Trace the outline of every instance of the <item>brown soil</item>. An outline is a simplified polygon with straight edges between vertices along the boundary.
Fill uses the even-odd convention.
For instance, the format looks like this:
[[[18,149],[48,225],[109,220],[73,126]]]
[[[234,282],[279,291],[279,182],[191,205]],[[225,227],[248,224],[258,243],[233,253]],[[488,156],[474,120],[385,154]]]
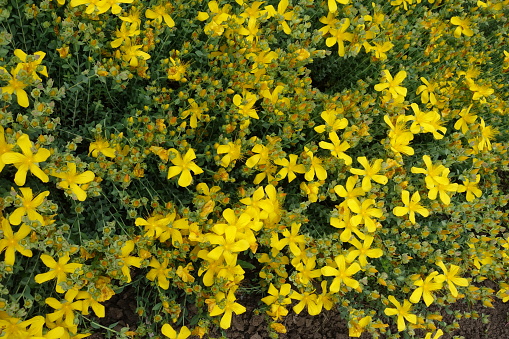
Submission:
[[[347,323],[336,310],[323,312],[317,316],[309,316],[304,310],[299,316],[290,312],[283,322],[287,330],[287,334],[279,334],[279,339],[349,339]],[[473,308],[463,303],[457,303],[457,309],[463,311],[471,311],[476,310],[479,314],[483,313],[489,316],[489,323],[485,324],[479,319],[463,319],[459,321],[461,328],[445,335],[440,339],[449,339],[455,336],[462,336],[466,339],[502,339],[509,338],[509,303],[504,303],[498,299],[493,302],[494,308],[481,307],[477,306]],[[268,326],[270,322],[269,318],[263,314],[258,314],[254,311],[258,304],[259,300],[258,296],[254,296],[251,300],[244,296],[241,302],[246,305],[247,311],[243,314],[233,317],[231,328],[225,331],[215,328],[204,338],[218,338],[223,335],[229,339],[262,339],[269,338]],[[136,311],[135,291],[129,287],[105,303],[107,310],[105,318],[94,319],[103,326],[108,327],[115,323],[114,330],[119,331],[123,327],[130,327],[134,332],[139,321]],[[107,338],[105,331],[100,329],[88,338],[95,339]],[[444,320],[449,323],[453,318],[447,315]],[[367,339],[372,337],[365,333],[361,338]]]

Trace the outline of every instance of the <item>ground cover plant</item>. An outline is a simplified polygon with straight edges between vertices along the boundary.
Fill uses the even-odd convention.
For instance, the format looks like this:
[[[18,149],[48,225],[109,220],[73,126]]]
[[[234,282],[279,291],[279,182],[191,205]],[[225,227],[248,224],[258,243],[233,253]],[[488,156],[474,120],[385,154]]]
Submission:
[[[364,1],[340,0],[223,1],[171,0],[0,0],[0,336],[11,338],[83,338],[99,330],[115,338],[168,338],[208,337],[213,329],[226,330],[234,317],[247,311],[240,298],[247,294],[260,295],[256,311],[268,318],[271,338],[287,331],[282,321],[291,312],[314,316],[335,308],[347,322],[351,338],[366,333],[375,338],[439,338],[457,328],[460,319],[484,317],[477,312],[456,311],[455,302],[491,307],[494,299],[509,300],[507,274],[509,245],[507,191],[509,124],[509,1],[384,0]],[[118,330],[100,325],[98,320],[108,314],[107,301],[127,288],[135,291],[139,323]],[[496,289],[483,284],[486,279],[494,282]],[[453,321],[445,321],[445,314],[454,314]]]

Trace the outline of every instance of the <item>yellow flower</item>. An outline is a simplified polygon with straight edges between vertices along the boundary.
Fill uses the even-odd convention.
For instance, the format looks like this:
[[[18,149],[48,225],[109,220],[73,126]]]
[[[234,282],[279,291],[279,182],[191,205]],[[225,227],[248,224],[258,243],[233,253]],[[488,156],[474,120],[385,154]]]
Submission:
[[[462,118],[458,119],[454,125],[454,128],[457,130],[461,129],[463,134],[465,134],[469,129],[468,124],[472,124],[476,121],[477,117],[477,115],[470,114],[470,109],[472,108],[472,104],[466,109],[462,109],[459,114]]]
[[[294,16],[294,12],[292,11],[286,12],[289,2],[288,0],[280,0],[279,4],[278,2],[277,12],[272,5],[266,6],[265,9],[266,10],[268,14],[268,18],[272,17],[277,16],[283,20],[277,21],[282,25],[283,29],[283,30],[286,34],[290,34],[291,30],[287,22],[285,21],[289,21],[292,20]]]
[[[438,261],[436,264],[441,268],[444,273],[443,275],[440,275],[435,278],[435,281],[440,282],[447,282],[450,292],[453,297],[457,297],[458,293],[457,289],[455,285],[461,286],[465,287],[469,285],[468,280],[457,276],[460,269],[460,267],[456,265],[451,264],[448,270],[442,261]]]
[[[298,156],[294,154],[290,154],[289,159],[278,159],[274,161],[275,164],[284,167],[278,172],[279,180],[281,180],[287,177],[289,182],[293,181],[296,177],[295,173],[299,173],[302,174],[306,172],[304,164],[297,164]]]
[[[85,11],[86,14],[92,14],[97,8],[102,0],[71,0],[70,5],[72,7],[76,7],[82,5],[88,5]]]
[[[349,336],[352,337],[360,337],[364,331],[364,328],[371,322],[372,318],[371,316],[366,316],[361,319],[350,320],[348,324],[349,330]]]
[[[340,129],[346,128],[348,124],[348,120],[345,118],[340,118],[340,114],[344,113],[342,109],[336,109],[334,110],[326,110],[321,113],[321,118],[325,121],[325,125],[321,125],[314,127],[314,130],[319,133],[328,132],[334,132]]]
[[[414,167],[410,168],[412,173],[421,173],[426,175],[425,181],[428,186],[432,186],[440,184],[445,185],[449,184],[449,178],[441,176],[447,169],[444,165],[433,165],[431,159],[429,155],[423,155],[423,159],[426,166],[426,169]]]
[[[469,88],[473,93],[472,100],[480,100],[481,103],[486,103],[486,98],[494,93],[494,89],[492,88],[487,84],[483,85],[479,85],[474,82],[474,80],[468,79],[467,80],[467,81]]]
[[[410,193],[406,190],[402,190],[402,200],[405,206],[404,207],[398,206],[393,209],[394,215],[398,216],[402,216],[409,213],[409,218],[413,225],[415,223],[415,211],[425,217],[429,216],[429,212],[426,208],[419,204],[420,198],[419,192],[414,192],[410,200]]]
[[[382,217],[383,213],[382,209],[368,207],[376,203],[373,199],[364,199],[361,204],[355,197],[354,199],[349,199],[347,204],[352,212],[357,213],[350,220],[353,226],[356,226],[360,224],[364,224],[369,232],[376,232],[376,222],[371,218],[378,218]]]
[[[7,152],[2,155],[2,161],[6,164],[13,164],[18,169],[14,179],[15,183],[19,186],[25,185],[27,172],[29,171],[45,183],[49,181],[49,177],[42,171],[38,165],[38,163],[46,160],[50,155],[50,151],[44,148],[39,148],[35,154],[31,151],[33,147],[28,135],[24,134],[17,139],[17,144],[21,149],[23,153],[11,152]]]
[[[145,16],[149,19],[153,19],[157,21],[155,22],[161,23],[164,19],[164,21],[169,28],[176,26],[174,21],[171,17],[168,12],[169,4],[168,2],[168,5],[158,5],[154,7],[151,9],[147,9],[145,13]]]
[[[433,337],[432,336],[432,332],[426,334],[425,338],[423,339],[438,339],[443,335],[443,331],[440,329],[439,328]]]
[[[363,245],[355,237],[348,242],[355,246],[350,249],[346,258],[346,262],[353,262],[357,257],[362,268],[368,264],[367,258],[378,258],[383,255],[383,251],[377,248],[371,249],[370,247],[374,239],[374,237],[370,235],[365,235]]]
[[[474,34],[473,30],[470,28],[470,24],[471,24],[469,19],[462,19],[457,16],[455,16],[450,19],[450,21],[452,24],[457,26],[454,31],[454,35],[456,38],[460,38],[462,34],[463,34],[470,37]]]
[[[168,324],[164,324],[161,329],[162,334],[171,339],[184,339],[188,338],[191,334],[191,331],[185,326],[182,327],[178,333],[174,330],[172,326]]]
[[[138,59],[147,60],[151,58],[150,54],[139,50],[144,45],[132,45],[131,39],[125,39],[125,44],[120,47],[122,54],[121,56],[123,60],[129,62],[130,66],[136,67],[140,64]]]
[[[255,119],[259,119],[258,115],[253,107],[258,98],[256,94],[251,93],[246,90],[243,94],[244,98],[237,94],[233,97],[233,101],[234,105],[238,107],[238,113],[245,117],[250,117]]]
[[[115,151],[114,149],[109,147],[110,146],[108,141],[101,139],[103,138],[99,138],[94,142],[92,142],[89,146],[89,154],[91,153],[93,157],[97,157],[101,152],[105,157],[115,158]]]
[[[367,42],[363,45],[366,47],[366,52],[373,52],[374,50],[375,58],[382,61],[387,59],[387,55],[384,53],[389,51],[395,46],[390,42],[385,41],[384,43],[373,42],[374,46],[370,46]]]
[[[228,226],[224,228],[224,235],[211,234],[207,235],[206,239],[212,244],[218,245],[212,250],[208,253],[207,258],[217,261],[223,257],[227,265],[232,266],[236,265],[237,256],[237,252],[241,252],[246,250],[249,248],[249,244],[247,240],[243,239],[236,241],[236,236],[237,230],[236,226]]]
[[[10,144],[7,143],[5,137],[4,129],[1,125],[0,127],[0,172],[2,171],[5,166],[5,163],[1,160],[1,156],[6,153],[11,151],[11,150],[14,146]]]
[[[240,138],[234,142],[228,142],[228,144],[224,145],[219,145],[217,148],[217,153],[220,154],[225,154],[221,160],[221,166],[226,167],[228,167],[231,162],[235,163],[241,156],[241,147],[242,147]]]
[[[508,70],[509,68],[509,52],[508,52],[504,50],[503,52],[504,54],[504,59],[503,64],[504,62],[503,68],[504,70]]]
[[[135,244],[133,240],[127,240],[121,250],[121,254],[117,258],[120,262],[122,274],[127,278],[127,283],[131,282],[131,278],[129,266],[134,266],[139,268],[141,265],[143,259],[138,257],[128,255],[134,250]]]
[[[435,290],[438,290],[442,288],[442,283],[436,279],[438,274],[439,273],[435,271],[428,275],[425,280],[420,279],[413,284],[419,287],[412,293],[409,299],[411,303],[415,303],[420,302],[421,296],[427,306],[431,305],[434,300],[433,294],[431,292]],[[435,282],[431,281],[434,280]]]
[[[343,23],[339,29],[334,28],[328,29],[331,36],[326,39],[326,47],[330,47],[338,43],[338,53],[341,58],[345,55],[345,50],[344,41],[348,41],[351,42],[355,36],[353,34],[346,31],[350,25],[350,19],[346,18]],[[339,0],[329,0],[329,2],[335,4],[335,1]]]
[[[0,253],[5,249],[5,263],[10,266],[14,265],[15,261],[15,253],[16,251],[23,255],[23,256],[30,257],[32,256],[32,251],[23,247],[24,246],[19,243],[30,234],[31,228],[27,225],[23,223],[15,234],[14,234],[8,220],[2,217],[1,224],[3,233],[3,237],[0,241]]]
[[[316,257],[307,257],[307,253],[303,252],[302,254],[306,256],[302,261],[295,265],[295,270],[299,272],[296,276],[296,282],[297,282],[303,285],[307,285],[312,279],[317,278],[321,276],[321,269],[315,269],[316,263]]]
[[[387,184],[388,178],[384,175],[376,174],[381,170],[381,166],[384,159],[376,159],[372,165],[369,162],[366,157],[362,156],[357,158],[357,160],[364,168],[364,170],[354,168],[350,169],[350,173],[358,175],[363,175],[364,177],[362,181],[362,188],[364,192],[369,192],[372,186],[371,181],[372,180],[378,183],[383,185]]]
[[[374,86],[374,90],[379,91],[388,90],[394,100],[400,97],[405,97],[407,93],[407,88],[400,86],[404,79],[406,78],[407,74],[405,71],[399,71],[394,78],[392,76],[388,70],[383,70],[384,75],[383,80],[385,81],[381,83]]]
[[[179,59],[176,60],[170,57],[169,61],[172,63],[172,67],[171,65],[167,70],[167,75],[168,79],[178,81],[186,82],[187,80],[184,76],[185,73],[188,66],[187,64],[181,63],[183,62]]]
[[[223,329],[228,329],[231,325],[232,314],[234,313],[238,315],[243,313],[247,310],[245,307],[235,302],[236,298],[233,291],[231,289],[226,296],[222,291],[217,294],[216,299],[219,300],[224,301],[224,306],[220,307],[217,303],[210,312],[210,316],[215,316],[223,314],[220,323],[220,327]]]
[[[64,293],[63,289],[60,285],[61,282],[66,282],[67,274],[74,273],[78,269],[82,267],[82,264],[76,263],[67,263],[70,259],[69,255],[65,255],[59,258],[58,263],[50,256],[43,253],[40,257],[44,264],[46,266],[51,269],[48,272],[39,274],[35,276],[35,281],[39,284],[50,280],[56,278],[57,282],[56,287],[56,291],[59,293]]]
[[[421,102],[425,104],[429,102],[433,105],[437,105],[437,100],[434,91],[438,89],[438,84],[433,82],[429,82],[426,78],[420,76],[420,80],[425,84],[418,87],[416,93],[417,95],[421,94]]]
[[[69,48],[68,46],[64,46],[60,48],[56,48],[56,50],[59,54],[60,58],[66,58],[69,54]]]
[[[291,285],[287,283],[288,284],[282,284],[279,290],[271,283],[269,287],[268,292],[269,296],[263,298],[260,300],[269,306],[275,304],[282,305],[286,305],[291,304],[291,297],[287,297],[293,292],[291,289]]]
[[[256,154],[247,159],[246,164],[247,167],[252,168],[256,165],[264,165],[268,163],[269,161],[269,148],[261,144],[256,144],[252,149],[251,151],[258,154]]]
[[[102,0],[97,3],[97,7],[98,11],[97,14],[101,14],[111,9],[111,13],[115,15],[121,14],[122,8],[119,4],[122,3],[131,3],[135,0]]]
[[[37,72],[47,77],[48,75],[46,66],[40,66],[41,63],[46,54],[41,51],[35,52],[32,57],[36,60],[27,62],[28,56],[26,53],[19,49],[15,49],[14,53],[22,62],[17,65],[12,74],[18,74],[19,70],[24,70],[28,75],[32,76],[34,80],[43,81],[37,74]]]
[[[0,75],[2,71],[3,72],[11,77],[8,81],[8,85],[0,88],[3,92],[11,94],[15,93],[17,97],[17,103],[21,106],[25,108],[29,106],[28,93],[24,90],[29,84],[25,83],[18,79],[17,73],[12,70],[10,75],[4,67],[0,67]]]
[[[481,121],[479,125],[480,129],[480,134],[482,135],[478,138],[478,142],[477,146],[480,152],[481,151],[485,149],[490,150],[492,150],[492,146],[490,140],[494,139],[495,135],[498,134],[498,130],[495,129],[490,126],[486,126],[483,118],[481,118]]]
[[[77,174],[76,169],[76,163],[67,163],[67,171],[58,173],[53,172],[52,176],[59,177],[57,178],[64,179],[58,185],[64,189],[71,189],[72,193],[74,193],[79,201],[84,201],[87,196],[86,191],[78,185],[85,184],[92,182],[95,178],[95,174],[91,171],[86,171],[80,174]]]
[[[203,173],[203,170],[192,161],[197,158],[194,151],[191,147],[182,158],[181,154],[175,149],[173,148],[168,151],[174,154],[174,158],[170,160],[174,166],[171,166],[168,171],[167,179],[169,179],[180,174],[178,181],[178,185],[182,187],[186,187],[190,185],[192,181],[191,170],[195,175]]]
[[[319,146],[324,149],[327,149],[331,151],[331,155],[335,156],[336,158],[344,160],[346,165],[351,165],[352,161],[352,158],[344,152],[350,148],[350,144],[346,141],[341,141],[336,133],[336,132],[329,133],[329,138],[332,143],[321,141],[319,142]]]
[[[336,2],[340,3],[341,4],[345,5],[349,3],[349,0],[328,0],[328,8],[330,13],[334,13],[336,12],[338,7],[337,6]]]
[[[22,194],[21,200],[22,206],[17,208],[9,217],[9,221],[12,225],[16,225],[20,224],[24,215],[27,215],[29,219],[34,221],[36,220],[43,224],[44,224],[43,216],[39,214],[35,209],[42,204],[45,198],[49,195],[49,191],[45,191],[41,193],[34,198],[33,195],[32,189],[27,187],[21,187],[20,190]]]
[[[406,328],[405,320],[406,320],[413,324],[417,324],[417,317],[415,314],[411,314],[410,312],[412,305],[409,301],[405,299],[403,306],[396,300],[393,295],[388,296],[389,301],[393,303],[397,308],[385,308],[384,313],[389,316],[397,315],[397,326],[399,332],[404,331]]]
[[[270,324],[270,327],[276,331],[278,333],[287,333],[287,329],[286,328],[283,324],[275,322],[274,322]]]
[[[437,197],[437,193],[439,196],[441,201],[446,205],[450,205],[450,197],[446,192],[457,192],[458,186],[460,186],[456,183],[450,183],[447,177],[450,171],[450,170],[446,168],[440,177],[442,179],[447,179],[447,183],[445,184],[440,183],[436,184],[427,182],[426,185],[429,190],[428,195],[429,200],[435,200]]]
[[[167,226],[170,222],[170,218],[165,218],[161,215],[157,214],[151,217],[146,220],[142,218],[136,218],[135,225],[140,226],[144,226],[145,233],[144,236],[150,238],[154,238],[156,239],[160,237],[163,232],[167,230]]]
[[[333,276],[334,278],[330,286],[330,292],[335,293],[339,291],[342,283],[354,289],[359,288],[359,282],[350,277],[362,269],[361,268],[358,263],[354,263],[347,267],[346,263],[346,259],[343,255],[339,255],[335,257],[335,261],[337,268],[329,266],[322,267],[321,271],[323,276]]]
[[[346,199],[339,206],[348,207],[348,201],[360,196],[364,196],[366,192],[364,191],[362,187],[356,187],[358,180],[358,175],[355,175],[348,178],[345,186],[341,185],[336,185],[334,188],[334,192],[339,196]]]
[[[482,191],[478,188],[477,189],[477,185],[480,181],[480,176],[478,173],[476,176],[476,181],[472,182],[468,179],[463,180],[463,185],[459,185],[458,188],[457,192],[466,192],[466,200],[469,202],[474,201],[475,197],[479,197],[482,195]]]
[[[300,255],[301,251],[298,245],[300,243],[304,244],[306,243],[304,234],[298,235],[300,228],[301,224],[297,223],[292,223],[290,232],[287,228],[283,232],[283,237],[280,241],[277,235],[273,239],[271,243],[271,247],[275,248],[280,252],[284,247],[288,245],[292,253],[296,256]]]
[[[63,321],[66,327],[73,327],[75,318],[74,310],[82,311],[83,307],[83,301],[81,300],[74,301],[74,300],[78,294],[78,289],[69,289],[65,294],[63,303],[54,298],[47,298],[45,301],[49,306],[55,309],[55,312],[49,313],[47,315],[47,319],[51,322]]]
[[[190,120],[190,125],[192,128],[196,128],[198,120],[208,117],[207,115],[203,115],[203,111],[204,112],[208,111],[207,102],[205,101],[198,105],[194,99],[188,99],[188,101],[191,106],[192,107],[186,110],[181,113],[181,117],[184,119],[191,115]]]
[[[312,151],[310,150],[306,147],[304,147],[305,153],[305,155],[309,158],[311,163],[309,169],[305,174],[305,179],[308,181],[312,181],[316,175],[317,179],[320,180],[325,180],[327,177],[327,173],[325,169],[321,164],[322,162],[320,158],[314,156]]]
[[[157,278],[158,284],[160,287],[166,290],[169,288],[169,273],[171,270],[171,268],[167,268],[168,264],[168,259],[164,259],[161,264],[156,258],[152,258],[149,266],[154,268],[147,273],[146,277],[148,280],[153,281]]]
[[[132,24],[128,27],[127,27],[125,22],[122,22],[120,29],[114,32],[117,39],[116,39],[110,43],[112,48],[116,48],[120,46],[125,40],[129,39],[129,37],[135,36],[140,34],[140,30],[138,30],[136,24]]]
[[[85,291],[79,291],[76,297],[77,299],[81,299],[83,303],[82,305],[82,309],[81,311],[83,315],[89,315],[89,310],[88,312],[89,307],[93,307],[92,308],[97,317],[105,317],[105,306],[99,303],[100,299],[102,302],[103,300],[102,296],[100,297],[96,300],[89,292]]]
[[[354,225],[351,223],[350,210],[347,208],[342,208],[343,212],[340,214],[341,218],[331,217],[330,222],[331,226],[338,228],[344,228],[344,231],[340,235],[340,240],[343,242],[348,242],[352,236],[352,232],[356,234],[360,239],[364,239],[365,235],[356,227],[359,225]]]
[[[307,307],[308,312],[311,316],[317,315],[321,312],[321,308],[318,307],[317,302],[317,295],[313,292],[308,292],[306,291],[301,294],[295,291],[291,294],[291,298],[300,301],[292,308],[296,314],[300,314],[305,307]]]
[[[318,199],[319,188],[321,184],[317,182],[305,183],[307,182],[301,182],[300,187],[304,194],[306,194],[310,202],[316,202]]]

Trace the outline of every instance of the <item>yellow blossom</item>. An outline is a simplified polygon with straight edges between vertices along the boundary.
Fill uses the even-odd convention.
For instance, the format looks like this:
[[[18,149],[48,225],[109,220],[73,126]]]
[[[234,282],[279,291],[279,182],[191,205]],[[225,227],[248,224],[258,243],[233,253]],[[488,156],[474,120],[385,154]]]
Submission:
[[[101,152],[105,157],[115,158],[115,151],[114,149],[109,147],[109,142],[101,138],[97,138],[94,142],[90,143],[89,148],[89,154],[91,153],[93,157],[97,157]]]
[[[457,16],[455,16],[450,19],[450,21],[452,24],[457,26],[454,31],[454,35],[456,38],[460,38],[462,34],[463,34],[470,37],[473,36],[474,33],[470,26],[471,23],[469,19],[462,19]]]
[[[337,10],[338,9],[336,1],[337,2],[341,4],[345,5],[349,3],[349,0],[328,0],[328,8],[330,13],[335,13]]]
[[[410,193],[406,190],[402,190],[402,201],[405,205],[404,207],[398,206],[393,209],[394,215],[398,216],[402,216],[409,213],[409,218],[413,225],[415,223],[415,211],[425,217],[429,216],[429,212],[426,208],[419,204],[420,199],[421,199],[418,191],[414,192],[410,200]]]
[[[442,283],[436,279],[439,272],[434,271],[424,279],[426,280],[420,279],[413,284],[418,287],[412,294],[409,299],[411,303],[415,303],[420,302],[421,296],[427,306],[431,305],[434,300],[433,294],[431,292],[435,290],[438,290],[442,288]]]
[[[327,173],[325,169],[321,164],[322,163],[321,159],[315,156],[314,156],[313,152],[306,147],[304,147],[305,153],[305,154],[311,161],[311,163],[308,170],[305,174],[305,179],[308,181],[312,181],[316,175],[317,179],[320,180],[325,180],[327,177]]]
[[[50,256],[43,253],[40,257],[44,264],[46,266],[51,269],[48,272],[39,274],[35,276],[35,281],[40,284],[50,280],[56,278],[56,291],[59,293],[64,293],[63,289],[60,285],[61,282],[67,282],[67,274],[74,273],[78,269],[82,267],[82,264],[76,263],[67,263],[70,259],[69,255],[65,255],[59,258],[58,263]]]
[[[372,180],[378,183],[383,185],[387,184],[388,180],[387,176],[378,174],[377,173],[381,170],[383,159],[376,159],[371,166],[370,162],[363,156],[356,159],[364,168],[364,170],[353,168],[350,169],[350,173],[358,175],[363,175],[362,186],[361,186],[364,192],[369,192],[372,186],[371,181]]]
[[[401,86],[401,84],[408,74],[404,71],[399,71],[394,78],[392,76],[388,70],[383,70],[384,75],[382,83],[375,85],[374,90],[379,91],[388,90],[394,100],[400,97],[405,97],[407,93],[407,89]]]
[[[168,259],[164,259],[161,264],[156,258],[152,258],[149,266],[153,268],[147,273],[146,278],[151,281],[155,281],[157,277],[157,282],[160,287],[166,290],[169,288],[169,273],[171,270],[171,268],[168,268]]]
[[[289,159],[278,159],[274,161],[275,164],[284,167],[278,172],[279,180],[281,180],[287,177],[289,182],[293,181],[296,177],[296,173],[302,174],[306,172],[304,164],[297,164],[298,156],[294,154],[290,154]]]
[[[456,285],[465,287],[469,285],[468,280],[464,278],[459,277],[458,275],[460,268],[459,266],[453,264],[449,265],[449,269],[447,269],[445,265],[442,261],[438,261],[436,264],[441,268],[444,274],[440,275],[435,278],[435,281],[440,282],[447,282],[450,292],[453,297],[457,297],[458,293]]]
[[[172,326],[166,323],[162,326],[161,330],[162,334],[171,339],[184,339],[188,338],[191,334],[191,331],[186,327],[188,326],[183,326],[178,333],[174,330]]]
[[[47,298],[45,301],[49,306],[55,309],[55,312],[49,313],[47,315],[47,319],[52,322],[56,322],[60,320],[68,327],[72,327],[74,323],[75,316],[74,311],[82,311],[83,307],[83,301],[81,300],[74,301],[74,300],[78,294],[78,289],[71,289],[65,293],[63,303],[54,298]]]
[[[197,158],[194,151],[191,147],[183,157],[177,150],[172,148],[173,149],[168,150],[174,154],[174,158],[170,160],[174,166],[171,166],[168,171],[167,179],[169,179],[180,174],[178,185],[182,187],[186,187],[190,185],[192,181],[191,170],[195,175],[203,173],[203,170],[192,161]]]
[[[13,233],[11,226],[8,220],[2,217],[1,224],[1,228],[3,232],[3,238],[0,239],[0,253],[5,250],[5,263],[10,266],[14,265],[15,261],[15,253],[16,251],[23,255],[23,256],[30,257],[32,256],[32,251],[28,249],[24,248],[25,247],[19,243],[28,236],[31,232],[31,228],[26,224],[22,224],[16,233]]]
[[[135,244],[133,240],[129,240],[125,242],[124,246],[122,246],[120,255],[116,257],[119,261],[119,265],[121,266],[121,270],[123,274],[127,279],[127,283],[131,282],[131,278],[129,266],[134,266],[139,268],[141,265],[143,259],[138,257],[128,255],[134,250]]]
[[[404,331],[406,328],[405,320],[413,324],[417,324],[417,317],[415,314],[411,314],[410,312],[412,305],[409,301],[405,299],[403,306],[396,300],[394,296],[390,295],[388,298],[390,302],[394,304],[397,308],[385,308],[384,313],[389,316],[397,315],[397,327],[399,332]]]
[[[138,67],[139,63],[139,59],[146,60],[151,58],[150,54],[147,53],[140,50],[138,50],[144,46],[142,45],[133,45],[131,39],[127,38],[124,41],[124,45],[120,46],[121,58],[125,61],[129,62],[129,65],[133,67]]]
[[[376,248],[370,248],[374,238],[372,235],[365,235],[363,245],[354,237],[348,242],[355,246],[350,249],[346,258],[346,262],[353,262],[357,257],[361,267],[363,267],[368,264],[367,258],[380,258],[383,254],[383,250]]]
[[[76,170],[76,163],[71,162],[67,164],[67,170],[58,173],[53,171],[52,176],[57,177],[64,180],[60,181],[58,185],[64,189],[70,189],[76,196],[79,201],[82,201],[86,200],[87,195],[85,190],[79,185],[87,184],[93,181],[96,175],[91,171],[86,171],[82,173],[78,174]]]
[[[463,181],[463,185],[459,185],[458,188],[457,192],[466,192],[466,200],[469,202],[474,201],[475,197],[479,197],[482,195],[482,191],[478,188],[477,189],[477,185],[480,181],[480,176],[478,173],[476,176],[476,181],[471,182],[468,178],[464,180]]]
[[[49,178],[46,173],[42,171],[38,165],[38,163],[45,161],[50,155],[50,151],[44,148],[39,148],[35,154],[32,151],[33,147],[28,135],[24,134],[17,139],[17,144],[21,149],[23,153],[11,152],[7,152],[2,155],[2,161],[6,164],[14,164],[17,169],[14,180],[19,187],[25,185],[27,172],[29,171],[36,176],[43,182],[48,182]]]
[[[355,36],[353,34],[346,31],[350,25],[350,19],[346,18],[340,28],[336,29],[337,28],[331,28],[328,32],[332,35],[326,39],[326,43],[327,47],[331,47],[337,43],[338,45],[338,53],[341,58],[345,55],[345,50],[344,41],[348,41],[351,42]],[[329,0],[329,4],[330,3],[336,4],[334,2],[339,0]]]
[[[17,65],[12,74],[18,74],[19,70],[23,70],[35,80],[43,81],[37,74],[37,72],[47,77],[48,75],[46,66],[40,65],[43,59],[47,54],[41,51],[36,52],[31,56],[36,60],[32,61],[28,61],[28,55],[20,49],[15,49],[14,53],[22,62]]]
[[[473,124],[476,120],[478,115],[474,115],[470,113],[470,108],[471,110],[472,106],[471,104],[467,109],[462,109],[459,114],[462,118],[458,119],[454,125],[454,128],[457,130],[461,129],[462,133],[465,134],[469,129],[469,125]]]
[[[332,155],[337,158],[344,160],[346,165],[350,165],[352,162],[352,158],[344,152],[350,148],[350,144],[346,141],[341,141],[336,133],[336,132],[329,133],[329,138],[332,143],[321,141],[318,143],[321,148],[330,150]]]
[[[335,261],[337,268],[330,266],[326,266],[321,268],[322,275],[327,276],[333,276],[334,278],[330,286],[330,291],[333,293],[339,292],[342,283],[349,287],[355,289],[359,287],[359,282],[351,277],[353,275],[358,272],[361,268],[358,263],[354,263],[347,267],[346,259],[343,255],[339,255],[335,257]]]
[[[218,293],[216,297],[219,300],[224,300],[225,304],[221,307],[217,303],[210,312],[210,316],[215,316],[223,314],[220,323],[220,328],[226,329],[231,326],[231,321],[233,313],[238,315],[243,313],[247,310],[245,307],[235,302],[236,298],[233,291],[231,289],[226,296],[222,291]]]
[[[131,3],[135,0],[101,0],[101,1],[97,3],[97,10],[98,8],[97,14],[101,14],[106,12],[111,9],[111,13],[115,15],[121,14],[122,8],[119,4],[122,3]]]
[[[148,19],[153,19],[157,22],[160,23],[164,20],[165,24],[170,28],[175,26],[175,22],[174,21],[171,17],[168,12],[168,6],[162,5],[158,5],[154,7],[146,10],[145,15]]]

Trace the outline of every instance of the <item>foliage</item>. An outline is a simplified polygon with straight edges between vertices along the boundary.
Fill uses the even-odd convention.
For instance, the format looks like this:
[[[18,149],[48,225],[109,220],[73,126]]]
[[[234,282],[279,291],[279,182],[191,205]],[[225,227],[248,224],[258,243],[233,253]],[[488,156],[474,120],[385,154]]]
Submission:
[[[142,0],[0,0],[0,208],[1,216],[0,247],[0,335],[9,338],[84,338],[97,326],[91,315],[105,317],[107,301],[129,284],[136,289],[140,323],[116,333],[118,337],[204,337],[214,325],[227,330],[234,316],[247,311],[240,296],[252,288],[262,295],[257,309],[271,318],[273,335],[286,331],[281,321],[291,311],[315,315],[337,307],[348,322],[351,336],[358,337],[364,332],[395,339],[405,335],[436,338],[458,327],[458,322],[446,323],[442,317],[459,300],[491,306],[494,298],[509,300],[506,270],[509,262],[508,185],[502,181],[509,168],[509,100],[507,34],[508,0],[479,1],[411,0],[382,1],[314,0],[248,1]],[[486,278],[498,283],[498,291],[480,285]],[[188,303],[196,305],[196,314],[189,314]],[[480,316],[455,312],[456,317]]]

